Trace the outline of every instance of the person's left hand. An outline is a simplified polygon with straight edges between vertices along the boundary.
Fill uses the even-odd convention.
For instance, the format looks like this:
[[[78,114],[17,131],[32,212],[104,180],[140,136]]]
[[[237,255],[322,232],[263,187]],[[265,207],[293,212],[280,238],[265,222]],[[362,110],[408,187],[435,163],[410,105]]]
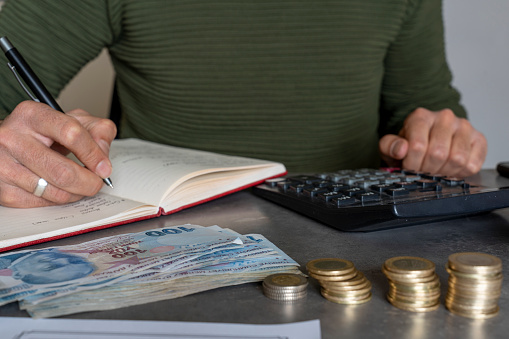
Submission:
[[[398,135],[385,135],[380,139],[379,148],[382,158],[389,166],[397,167],[424,172],[437,173],[448,176],[465,177],[475,174],[480,170],[487,154],[487,141],[483,134],[475,129],[468,120],[457,117],[449,108],[436,112],[422,108],[418,108],[407,117]]]

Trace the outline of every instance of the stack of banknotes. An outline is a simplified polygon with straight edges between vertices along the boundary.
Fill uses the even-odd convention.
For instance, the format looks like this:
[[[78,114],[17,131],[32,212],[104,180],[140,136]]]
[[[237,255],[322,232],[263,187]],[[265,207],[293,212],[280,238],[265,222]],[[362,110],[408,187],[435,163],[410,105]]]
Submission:
[[[241,235],[231,230],[215,226],[206,227],[186,224],[109,237],[75,245],[6,253],[0,256],[0,306],[15,301],[34,318],[46,318],[87,311],[112,309],[166,299],[170,299],[220,287],[259,281],[274,273],[290,273],[301,274],[296,262],[261,235],[255,234]]]

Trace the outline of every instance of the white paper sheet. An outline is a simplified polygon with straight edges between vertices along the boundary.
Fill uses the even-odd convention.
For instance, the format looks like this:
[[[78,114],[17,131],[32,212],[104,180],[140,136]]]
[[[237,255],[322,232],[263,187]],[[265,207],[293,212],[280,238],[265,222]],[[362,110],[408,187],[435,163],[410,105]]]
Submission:
[[[43,319],[20,318],[0,317],[1,337],[7,339],[128,339],[221,339],[321,339],[320,322],[316,320],[285,324],[265,325],[213,323],[183,322],[108,320]]]

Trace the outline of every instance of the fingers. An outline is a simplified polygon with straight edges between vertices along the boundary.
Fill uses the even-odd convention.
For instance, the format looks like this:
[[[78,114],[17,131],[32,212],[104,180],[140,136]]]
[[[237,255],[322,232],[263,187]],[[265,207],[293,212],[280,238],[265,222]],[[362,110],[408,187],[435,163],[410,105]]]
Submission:
[[[111,164],[108,158],[109,146],[116,133],[114,125],[107,120],[93,117],[82,111],[73,111],[74,116],[55,111],[43,104],[26,102],[19,105],[0,125],[0,188],[0,205],[15,207],[32,207],[66,203],[79,200],[83,196],[96,194],[103,186],[102,179],[111,176]],[[76,163],[49,147],[56,143],[60,144],[55,149],[64,147],[74,153],[86,168]],[[36,197],[33,193],[40,178],[44,178],[49,183],[41,197]]]
[[[382,158],[387,165],[391,167],[397,167],[401,166],[402,161],[401,160],[405,158],[408,152],[408,142],[403,138],[399,136],[390,134],[384,136],[380,139],[379,146],[379,150]]]
[[[438,112],[434,112],[420,108],[413,112],[406,120],[399,136],[408,142],[407,152],[402,161],[402,168],[425,172],[438,173],[450,176],[459,176],[463,177],[475,174],[480,170],[485,159],[487,151],[487,143],[485,137],[473,127],[467,120],[455,116],[451,110],[447,109]],[[384,136],[380,141],[380,149],[382,154],[393,159],[400,159],[401,154],[393,150],[401,149],[397,145],[401,143],[397,136]]]

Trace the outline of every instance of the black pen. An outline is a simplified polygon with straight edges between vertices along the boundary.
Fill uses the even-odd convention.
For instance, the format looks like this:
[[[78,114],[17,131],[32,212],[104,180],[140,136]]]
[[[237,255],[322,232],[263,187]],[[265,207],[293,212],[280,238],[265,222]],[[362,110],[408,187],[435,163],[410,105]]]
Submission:
[[[44,103],[56,110],[65,114],[61,108],[40,80],[28,64],[17,50],[10,42],[6,36],[0,38],[0,45],[7,58],[10,62],[7,64],[24,90],[31,98],[32,100]],[[112,181],[108,178],[103,179],[105,184],[112,188],[113,188]],[[33,93],[33,96],[27,89],[19,77],[18,73]]]

